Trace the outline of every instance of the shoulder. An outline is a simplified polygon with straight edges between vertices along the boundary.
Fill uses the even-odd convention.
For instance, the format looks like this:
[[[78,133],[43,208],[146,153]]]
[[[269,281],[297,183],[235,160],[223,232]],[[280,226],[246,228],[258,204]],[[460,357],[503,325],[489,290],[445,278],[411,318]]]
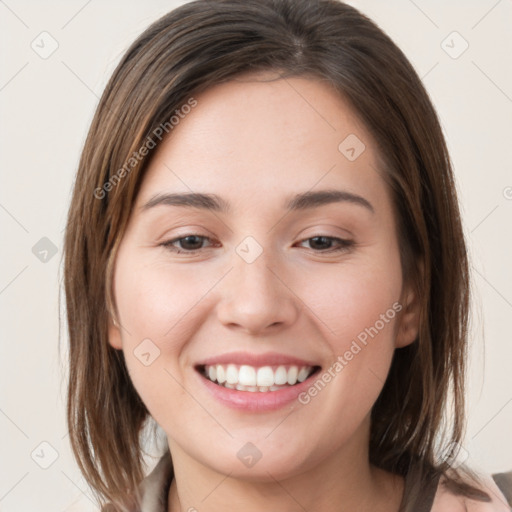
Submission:
[[[446,480],[445,477],[440,477],[432,507],[430,512],[509,512],[512,510],[504,494],[490,474],[480,474],[481,485],[476,486],[490,496],[491,501],[487,502],[480,501],[463,496],[454,494],[444,486]]]

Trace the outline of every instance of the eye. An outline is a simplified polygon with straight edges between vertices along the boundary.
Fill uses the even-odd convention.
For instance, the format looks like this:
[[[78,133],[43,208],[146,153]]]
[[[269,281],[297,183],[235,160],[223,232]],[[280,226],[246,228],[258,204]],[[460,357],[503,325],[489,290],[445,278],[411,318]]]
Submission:
[[[209,237],[193,234],[189,234],[189,235],[164,242],[161,245],[174,252],[179,253],[193,253],[202,249],[206,247],[202,246],[204,242],[210,240]]]
[[[314,236],[316,237],[311,237],[300,242],[301,245],[306,242],[309,243],[311,249],[312,249],[316,252],[340,252],[348,250],[355,243],[351,240],[340,239],[336,237],[324,236]]]
[[[180,254],[193,254],[203,249],[210,247],[218,246],[220,244],[212,244],[210,238],[205,236],[194,234],[190,234],[183,237],[176,238],[162,243],[161,245],[171,251]],[[321,253],[342,252],[347,250],[354,245],[354,241],[327,236],[315,236],[304,240],[298,243],[301,244],[308,243],[310,247],[314,252]],[[206,242],[210,242],[208,246],[203,245]]]

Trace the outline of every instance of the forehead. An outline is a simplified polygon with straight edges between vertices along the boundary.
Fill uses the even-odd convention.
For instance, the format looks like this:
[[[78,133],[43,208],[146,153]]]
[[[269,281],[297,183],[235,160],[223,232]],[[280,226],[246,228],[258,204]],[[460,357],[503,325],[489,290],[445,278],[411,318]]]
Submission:
[[[338,92],[326,82],[316,78],[296,77],[281,78],[274,73],[245,74],[223,84],[217,85],[195,96],[197,105],[186,114],[182,113],[178,122],[156,150],[145,176],[140,194],[140,201],[147,199],[149,194],[167,189],[184,191],[223,193],[237,191],[237,198],[246,193],[252,197],[308,190],[318,185],[322,188],[341,186],[345,188],[378,192],[383,184],[377,172],[375,146],[366,128],[353,110]]]

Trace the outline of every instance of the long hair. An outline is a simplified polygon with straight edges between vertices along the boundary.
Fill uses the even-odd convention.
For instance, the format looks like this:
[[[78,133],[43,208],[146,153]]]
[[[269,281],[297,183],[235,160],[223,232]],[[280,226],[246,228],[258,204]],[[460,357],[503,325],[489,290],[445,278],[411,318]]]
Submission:
[[[82,473],[98,496],[129,508],[144,475],[141,434],[150,414],[131,383],[122,353],[108,345],[108,320],[115,310],[111,284],[115,257],[146,169],[154,151],[138,152],[151,136],[196,94],[245,72],[274,70],[285,76],[316,77],[331,83],[359,116],[376,141],[381,171],[391,192],[399,236],[403,277],[416,288],[421,302],[420,330],[414,343],[396,350],[386,382],[372,410],[370,440],[370,463],[403,476],[415,465],[426,468],[420,479],[433,472],[448,476],[449,460],[438,457],[440,452],[461,445],[465,428],[465,375],[469,297],[469,277],[467,256],[450,159],[437,115],[422,82],[404,54],[376,24],[352,7],[334,0],[196,0],[177,8],[153,23],[127,50],[101,96],[80,160],[66,229],[64,274],[70,349],[67,415],[72,449]],[[453,470],[447,480],[452,491],[489,502],[489,496],[463,480],[461,471]],[[451,428],[446,428],[448,415],[452,418]],[[474,473],[466,473],[478,483]]]

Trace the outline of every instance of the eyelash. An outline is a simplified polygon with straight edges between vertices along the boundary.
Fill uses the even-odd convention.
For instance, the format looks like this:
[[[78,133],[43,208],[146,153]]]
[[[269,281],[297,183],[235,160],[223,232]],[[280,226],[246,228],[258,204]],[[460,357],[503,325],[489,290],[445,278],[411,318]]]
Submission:
[[[319,254],[334,253],[345,252],[351,248],[354,244],[354,241],[328,236],[320,235],[316,235],[305,239],[300,242],[316,239],[322,239],[335,242],[340,245],[336,248],[331,248],[324,250],[314,250],[312,251]],[[193,237],[205,240],[210,240],[210,238],[205,236],[193,234],[191,234],[177,238],[159,244],[172,252],[179,254],[187,254],[192,255],[203,249],[183,250],[175,246],[174,244],[178,243],[190,237]]]

